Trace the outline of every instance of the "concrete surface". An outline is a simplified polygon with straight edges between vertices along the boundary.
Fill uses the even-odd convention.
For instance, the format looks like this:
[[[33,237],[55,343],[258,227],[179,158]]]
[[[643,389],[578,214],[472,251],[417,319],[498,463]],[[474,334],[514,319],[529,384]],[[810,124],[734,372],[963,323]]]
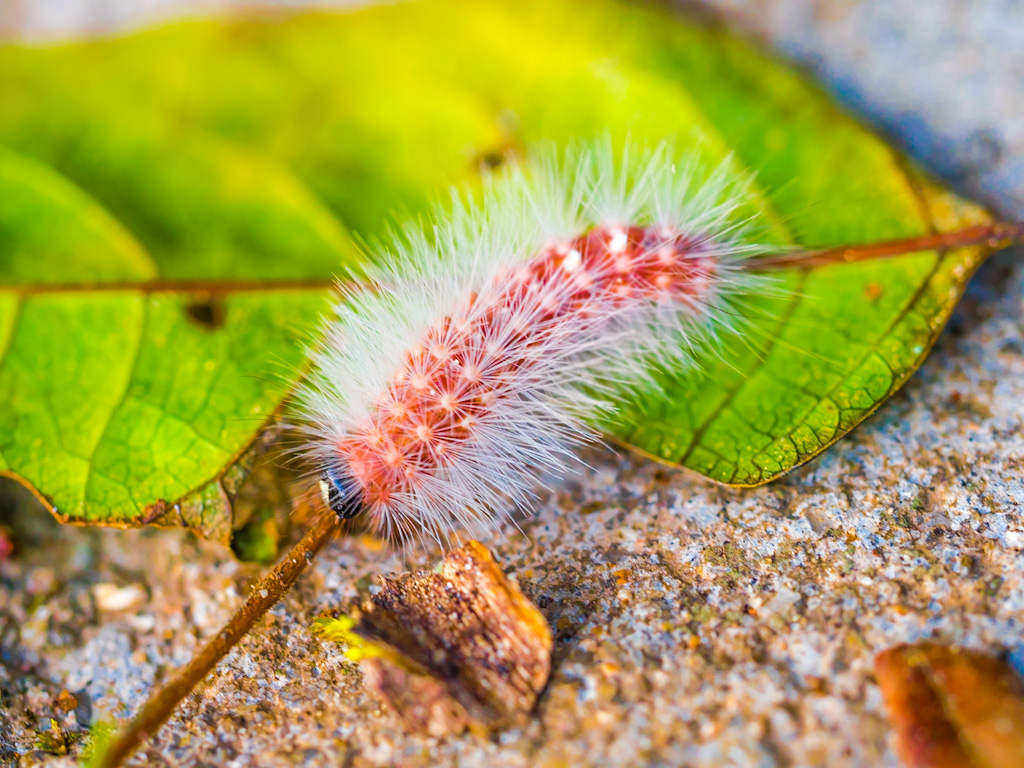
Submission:
[[[553,679],[531,724],[489,739],[469,736],[438,741],[404,733],[397,719],[361,690],[359,670],[334,646],[311,638],[312,618],[352,600],[374,574],[414,566],[362,539],[339,541],[169,724],[135,765],[557,766],[568,765],[896,766],[871,664],[873,652],[898,642],[930,638],[988,648],[1024,640],[1024,253],[998,255],[982,270],[922,371],[871,420],[821,458],[771,486],[750,491],[730,491],[633,457],[595,449],[587,458],[593,468],[546,497],[533,517],[492,545],[496,555],[545,613],[556,631]],[[181,663],[227,618],[258,571],[183,533],[64,530],[41,514],[19,522],[18,553],[0,564],[0,764],[72,766],[72,758],[32,752],[36,732],[54,715],[66,726],[133,712],[165,670]],[[748,0],[707,3],[816,69],[844,100],[871,117],[935,169],[1009,213],[1024,215],[1024,10],[1011,0]],[[60,0],[38,0],[21,19],[47,19]],[[53,702],[63,689],[79,693],[78,708],[62,715]]]

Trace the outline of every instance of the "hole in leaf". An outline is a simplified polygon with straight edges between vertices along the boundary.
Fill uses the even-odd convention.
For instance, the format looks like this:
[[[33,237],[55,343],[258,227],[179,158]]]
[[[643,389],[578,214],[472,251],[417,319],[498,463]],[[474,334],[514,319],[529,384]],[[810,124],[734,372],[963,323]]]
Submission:
[[[194,323],[207,330],[213,330],[223,327],[226,316],[226,308],[222,299],[217,297],[203,296],[195,299],[184,307],[185,315]]]

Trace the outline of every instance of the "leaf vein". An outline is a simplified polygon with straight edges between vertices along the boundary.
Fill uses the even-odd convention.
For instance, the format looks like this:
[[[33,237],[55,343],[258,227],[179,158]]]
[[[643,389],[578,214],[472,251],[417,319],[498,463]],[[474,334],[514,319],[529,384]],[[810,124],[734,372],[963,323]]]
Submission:
[[[89,498],[89,493],[96,470],[95,464],[96,454],[102,445],[117,414],[126,401],[133,382],[139,361],[141,357],[141,352],[145,339],[146,330],[149,323],[149,302],[142,302],[142,316],[140,320],[141,327],[138,335],[138,339],[132,354],[132,359],[123,389],[119,394],[97,439],[88,458],[88,469],[87,476],[82,489],[82,504]]]
[[[700,443],[706,431],[710,426],[732,402],[739,393],[750,380],[752,376],[761,366],[764,362],[759,362],[748,375],[738,380],[737,384],[727,391],[725,399],[721,402],[694,432],[690,445],[684,455],[678,460],[682,465],[689,458],[693,451]],[[795,295],[780,319],[779,333],[785,328],[787,320],[795,311],[800,302],[799,297]],[[806,280],[807,272],[802,272],[798,277],[797,283],[794,289],[794,295],[800,290]],[[763,355],[762,361],[770,354],[777,341],[773,338],[768,340]]]

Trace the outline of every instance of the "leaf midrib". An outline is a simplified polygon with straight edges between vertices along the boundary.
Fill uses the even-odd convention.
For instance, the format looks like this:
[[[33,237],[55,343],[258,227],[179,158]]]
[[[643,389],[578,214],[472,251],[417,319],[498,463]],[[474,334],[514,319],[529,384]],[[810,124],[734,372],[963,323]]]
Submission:
[[[232,280],[159,280],[86,284],[82,283],[57,284],[52,283],[0,285],[0,291],[13,294],[20,299],[39,295],[133,293],[151,294],[162,293],[206,293],[220,295],[239,293],[315,290],[324,290],[336,287],[340,282],[333,278],[314,278],[310,279]]]

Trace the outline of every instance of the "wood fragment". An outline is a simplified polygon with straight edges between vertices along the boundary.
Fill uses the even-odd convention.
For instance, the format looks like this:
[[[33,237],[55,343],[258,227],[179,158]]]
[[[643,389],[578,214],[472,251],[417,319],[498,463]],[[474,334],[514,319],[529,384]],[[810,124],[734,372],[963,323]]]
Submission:
[[[366,644],[354,653],[363,663],[366,686],[385,699],[411,729],[439,736],[470,730],[487,730],[521,723],[533,709],[550,675],[552,635],[544,616],[505,575],[484,545],[473,540],[448,554],[436,570],[381,579],[383,589],[354,614],[348,632]]]

